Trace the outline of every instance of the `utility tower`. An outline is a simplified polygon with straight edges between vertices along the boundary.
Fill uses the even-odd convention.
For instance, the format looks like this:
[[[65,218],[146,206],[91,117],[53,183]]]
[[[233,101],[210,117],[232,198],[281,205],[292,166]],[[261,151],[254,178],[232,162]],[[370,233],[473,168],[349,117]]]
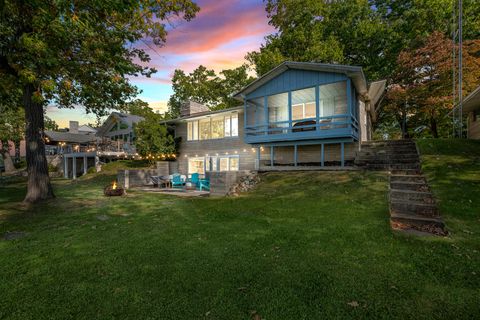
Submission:
[[[452,114],[453,132],[453,137],[464,137],[463,132],[463,93],[462,89],[463,73],[463,0],[452,0],[452,38],[453,42],[452,57],[453,57],[452,72],[453,106]]]

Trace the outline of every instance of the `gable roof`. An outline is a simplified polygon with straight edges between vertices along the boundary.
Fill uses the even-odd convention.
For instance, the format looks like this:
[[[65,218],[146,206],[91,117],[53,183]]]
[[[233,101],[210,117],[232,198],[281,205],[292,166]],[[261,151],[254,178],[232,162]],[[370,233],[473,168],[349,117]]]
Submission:
[[[144,120],[144,118],[140,116],[134,115],[118,112],[112,112],[97,131],[97,135],[100,136],[106,134],[111,127],[113,119],[120,121],[128,125],[129,128],[132,128],[134,123],[136,123],[140,122]]]
[[[356,90],[361,94],[366,94],[368,90],[365,76],[361,67],[357,66],[353,66],[336,64],[330,64],[307,62],[299,62],[285,61],[259,78],[249,84],[232,96],[235,98],[240,100],[244,99],[242,97],[252,92],[284,72],[290,69],[304,70],[313,71],[345,74],[347,77],[351,78]]]
[[[84,133],[96,133],[97,131],[96,129],[88,125],[82,125],[78,127],[78,131]]]
[[[476,109],[480,109],[480,86],[479,86],[465,98],[463,100],[462,107],[462,111],[463,113],[467,113],[472,111]]]

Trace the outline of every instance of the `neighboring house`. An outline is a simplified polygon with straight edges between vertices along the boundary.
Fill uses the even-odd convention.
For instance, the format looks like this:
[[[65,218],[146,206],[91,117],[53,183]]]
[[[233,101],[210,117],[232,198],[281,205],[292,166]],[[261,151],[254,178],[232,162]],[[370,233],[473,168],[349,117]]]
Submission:
[[[79,126],[78,121],[70,121],[70,123],[68,131],[44,131],[47,154],[54,155],[59,154],[63,156],[63,168],[64,176],[68,178],[74,178],[86,173],[89,168],[97,165],[100,161],[107,162],[113,159],[126,158],[135,154],[135,148],[133,143],[135,139],[134,130],[134,125],[144,119],[141,117],[117,112],[113,112],[98,130],[87,125]]]
[[[385,89],[385,80],[368,85],[361,67],[314,63],[285,62],[250,84],[233,96],[242,102],[244,106],[218,111],[209,111],[207,107],[194,103],[189,103],[183,107],[179,118],[166,122],[175,127],[175,136],[181,138],[178,161],[179,172],[190,174],[196,172],[203,174],[209,171],[267,170],[284,168],[288,166],[317,166],[334,165],[343,166],[353,162],[355,152],[360,146],[360,142],[371,139],[372,132],[371,123],[376,120],[375,108]]]
[[[70,121],[68,131],[52,131],[48,130],[44,131],[46,150],[47,154],[53,155],[56,154],[63,154],[84,151],[95,147],[97,140],[96,135],[95,137],[96,130],[87,126],[79,126],[77,121]]]
[[[463,100],[462,107],[463,113],[468,116],[467,123],[467,138],[474,139],[480,139],[480,87],[478,87],[469,95]]]
[[[144,118],[136,115],[132,115],[118,112],[112,112],[102,125],[97,132],[97,136],[103,139],[108,139],[114,141],[122,141],[128,143],[133,143],[135,139],[134,128],[135,124],[145,119]]]

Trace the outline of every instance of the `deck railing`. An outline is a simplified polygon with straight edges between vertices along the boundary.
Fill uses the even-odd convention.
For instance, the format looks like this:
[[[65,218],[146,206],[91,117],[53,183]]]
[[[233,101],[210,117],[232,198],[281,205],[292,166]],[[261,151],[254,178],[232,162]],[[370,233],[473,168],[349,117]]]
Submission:
[[[322,136],[330,136],[336,132],[342,135],[346,132],[350,132],[353,137],[358,137],[358,121],[353,115],[345,114],[340,114],[331,116],[319,117],[317,123],[317,118],[308,118],[299,120],[271,122],[267,124],[265,123],[245,126],[245,136],[247,140],[250,138],[260,138],[263,136],[267,141],[270,136],[277,135],[306,136],[314,138],[322,138]]]

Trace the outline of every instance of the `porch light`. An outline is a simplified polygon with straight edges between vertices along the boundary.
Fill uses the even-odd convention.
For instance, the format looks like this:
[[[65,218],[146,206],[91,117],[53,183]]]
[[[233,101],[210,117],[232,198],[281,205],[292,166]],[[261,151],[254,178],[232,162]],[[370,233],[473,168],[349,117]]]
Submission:
[[[236,154],[239,152],[235,151],[233,152]]]
[[[185,154],[184,157],[187,158],[187,154]]]
[[[247,150],[245,149],[243,149],[243,152],[247,152]]]
[[[227,155],[230,153],[226,152],[224,153]]]

